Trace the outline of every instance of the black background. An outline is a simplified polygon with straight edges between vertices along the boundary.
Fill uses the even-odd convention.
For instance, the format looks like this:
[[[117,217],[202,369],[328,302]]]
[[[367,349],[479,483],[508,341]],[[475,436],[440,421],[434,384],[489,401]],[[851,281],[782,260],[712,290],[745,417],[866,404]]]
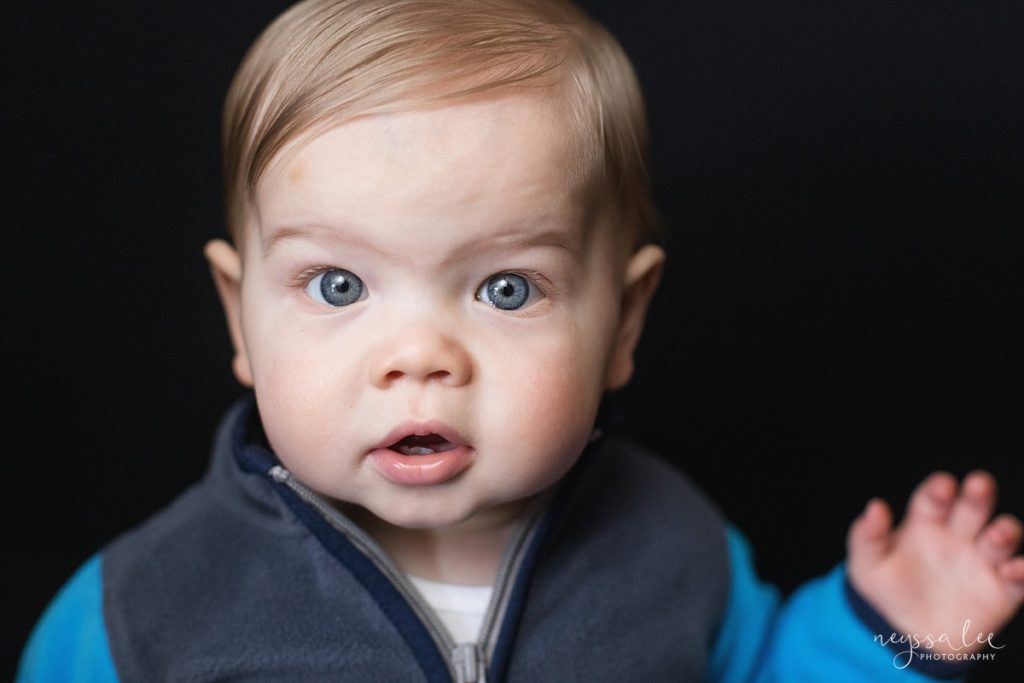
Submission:
[[[625,432],[669,455],[697,481],[753,541],[759,572],[786,592],[843,559],[846,528],[871,495],[887,499],[899,514],[912,487],[939,467],[961,476],[977,466],[995,473],[1001,483],[1000,509],[1024,516],[1024,468],[1021,464],[1022,361],[1021,191],[1024,166],[1024,10],[1010,2],[612,3],[583,3],[617,34],[636,64],[649,101],[657,198],[668,229],[668,270],[640,348],[635,383],[614,398],[627,416]],[[7,415],[4,633],[0,658],[10,670],[35,618],[73,569],[112,537],[156,511],[203,472],[213,428],[223,410],[240,392],[229,371],[230,347],[200,247],[221,233],[218,120],[223,93],[247,44],[288,2],[65,2],[14,3],[5,20],[3,108],[6,391],[14,410]],[[1024,631],[1020,618],[996,641],[1007,645],[972,681],[1019,680],[1024,670]]]

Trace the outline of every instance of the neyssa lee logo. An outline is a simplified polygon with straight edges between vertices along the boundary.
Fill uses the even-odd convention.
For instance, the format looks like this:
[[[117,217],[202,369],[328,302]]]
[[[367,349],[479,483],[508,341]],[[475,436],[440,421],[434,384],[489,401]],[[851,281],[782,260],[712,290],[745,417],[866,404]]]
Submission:
[[[922,660],[966,661],[990,660],[995,658],[995,652],[960,652],[976,644],[983,644],[994,650],[1004,649],[1005,645],[999,646],[992,641],[993,633],[984,634],[979,632],[975,637],[970,635],[970,619],[966,619],[959,637],[954,639],[945,633],[937,635],[929,634],[922,636],[915,634],[905,635],[893,633],[888,636],[878,634],[874,636],[874,641],[882,645],[907,645],[907,649],[899,651],[893,659],[894,666],[898,669],[903,669],[910,665],[915,656]],[[920,652],[920,647],[929,650],[940,644],[944,644],[955,652]]]

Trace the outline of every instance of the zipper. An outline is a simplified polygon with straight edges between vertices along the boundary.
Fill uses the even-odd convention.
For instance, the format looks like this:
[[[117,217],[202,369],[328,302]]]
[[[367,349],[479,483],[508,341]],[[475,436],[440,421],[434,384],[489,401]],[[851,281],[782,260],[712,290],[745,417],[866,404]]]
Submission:
[[[452,651],[451,662],[455,670],[455,683],[486,683],[486,664],[478,643],[463,643],[455,646]]]
[[[550,492],[536,502],[522,524],[518,527],[504,553],[497,572],[495,583],[477,642],[473,643],[456,643],[432,608],[422,597],[403,572],[368,534],[280,465],[275,465],[267,472],[274,481],[285,485],[316,510],[335,529],[346,536],[392,583],[423,623],[441,653],[448,653],[446,660],[452,680],[458,683],[486,683],[486,670],[497,643],[500,625],[507,611],[512,589],[528,548],[552,494]]]

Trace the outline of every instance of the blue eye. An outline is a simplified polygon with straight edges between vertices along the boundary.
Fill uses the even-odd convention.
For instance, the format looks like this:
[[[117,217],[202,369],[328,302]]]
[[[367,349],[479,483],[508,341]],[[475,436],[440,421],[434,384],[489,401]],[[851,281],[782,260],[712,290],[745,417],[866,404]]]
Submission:
[[[480,286],[476,296],[480,300],[502,310],[515,310],[523,307],[529,300],[531,296],[532,284],[524,277],[514,273],[500,273],[492,276]]]
[[[319,302],[336,307],[347,306],[361,299],[364,291],[364,286],[360,278],[349,271],[342,269],[332,269],[323,272],[312,278],[306,286],[306,293]]]

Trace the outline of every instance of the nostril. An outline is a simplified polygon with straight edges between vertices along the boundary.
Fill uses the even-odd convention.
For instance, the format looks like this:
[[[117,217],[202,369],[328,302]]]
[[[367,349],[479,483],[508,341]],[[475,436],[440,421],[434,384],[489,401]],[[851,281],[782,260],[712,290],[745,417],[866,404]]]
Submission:
[[[383,387],[402,384],[407,382],[440,384],[459,386],[467,382],[472,374],[471,362],[467,353],[454,343],[427,340],[422,344],[414,343],[389,351],[371,360],[369,371],[372,382],[377,386]]]
[[[452,374],[449,370],[437,370],[427,373],[422,376],[422,381],[428,382],[433,381],[443,382],[448,381]],[[410,373],[400,370],[392,370],[385,373],[383,377],[383,381],[388,384],[393,383],[406,377]]]

